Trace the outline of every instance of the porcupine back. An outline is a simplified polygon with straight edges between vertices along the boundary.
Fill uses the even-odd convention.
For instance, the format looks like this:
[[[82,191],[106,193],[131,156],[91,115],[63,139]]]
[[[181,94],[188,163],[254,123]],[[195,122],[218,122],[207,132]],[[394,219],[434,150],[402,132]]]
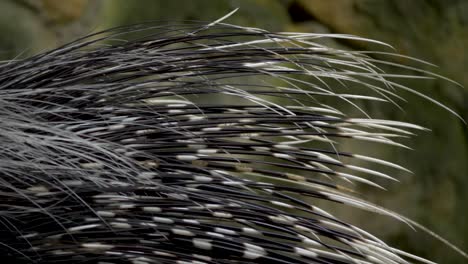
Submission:
[[[427,261],[392,247],[365,231],[333,216],[314,204],[320,199],[358,210],[363,209],[391,216],[408,223],[414,223],[404,217],[354,196],[348,182],[383,188],[374,181],[379,178],[394,180],[391,176],[355,164],[364,162],[400,170],[407,170],[394,163],[340,150],[337,140],[358,140],[404,147],[395,140],[424,128],[417,125],[396,121],[372,119],[358,106],[360,101],[381,101],[396,104],[401,100],[398,91],[412,92],[434,102],[439,103],[393,81],[393,77],[418,78],[383,73],[378,66],[394,63],[374,59],[364,52],[338,50],[320,44],[321,39],[336,38],[370,41],[352,36],[304,33],[273,33],[260,29],[241,27],[218,22],[206,25],[197,23],[165,25],[144,24],[118,28],[91,35],[51,51],[28,58],[0,64],[0,253],[9,263],[175,263],[184,264],[223,263],[407,263],[411,261]],[[354,117],[341,110],[347,103],[363,113]],[[120,40],[123,35],[147,32],[146,37]]]

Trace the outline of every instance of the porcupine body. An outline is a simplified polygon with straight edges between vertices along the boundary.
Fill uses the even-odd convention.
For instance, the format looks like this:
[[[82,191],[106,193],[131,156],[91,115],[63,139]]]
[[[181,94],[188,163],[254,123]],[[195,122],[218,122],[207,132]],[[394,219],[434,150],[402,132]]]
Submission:
[[[333,49],[315,42],[323,38],[358,38],[341,35],[294,33],[271,33],[263,30],[218,23],[206,25],[192,23],[158,26],[149,24],[118,28],[89,36],[56,49],[27,59],[10,61],[0,65],[0,253],[8,263],[168,263],[191,264],[234,263],[404,263],[425,260],[391,247],[370,234],[335,217],[314,205],[314,201],[325,200],[345,206],[370,210],[408,222],[405,218],[353,196],[352,192],[339,183],[345,181],[378,186],[373,179],[391,177],[383,173],[355,165],[354,161],[364,161],[404,171],[399,165],[370,157],[343,152],[335,142],[339,138],[402,146],[393,138],[411,135],[419,126],[401,122],[349,116],[339,110],[341,104],[350,104],[361,110],[356,102],[364,100],[394,102],[400,100],[398,90],[413,91],[391,80],[392,75],[383,73],[378,65],[392,63],[376,60],[364,53]],[[125,41],[117,40],[124,34],[147,31],[149,36]],[[354,85],[369,90],[362,94],[346,87]],[[326,99],[338,103],[333,106],[322,102]]]

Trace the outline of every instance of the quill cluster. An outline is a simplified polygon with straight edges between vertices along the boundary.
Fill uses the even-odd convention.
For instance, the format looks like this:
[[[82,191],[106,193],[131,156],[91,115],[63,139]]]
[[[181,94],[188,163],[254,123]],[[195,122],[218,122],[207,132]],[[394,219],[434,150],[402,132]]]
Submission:
[[[302,33],[273,33],[260,29],[235,26],[219,22],[206,25],[195,23],[158,26],[147,24],[118,28],[91,35],[54,50],[25,59],[14,60],[0,64],[0,253],[11,263],[127,263],[140,264],[163,263],[193,264],[237,263],[390,263],[431,262],[390,246],[364,230],[335,217],[315,204],[319,200],[349,206],[349,210],[364,209],[391,216],[410,224],[415,224],[404,217],[354,196],[349,182],[383,188],[375,180],[379,178],[394,180],[390,175],[358,165],[373,163],[398,170],[407,170],[395,163],[340,150],[339,140],[358,140],[404,147],[397,138],[411,136],[420,126],[403,122],[370,118],[360,107],[362,101],[388,102],[398,106],[399,91],[412,92],[440,104],[394,81],[395,78],[421,78],[387,73],[380,70],[381,65],[398,66],[391,62],[378,60],[364,52],[339,50],[319,44],[322,39],[337,38],[370,41],[352,36]],[[343,111],[347,103],[362,113],[354,117]]]

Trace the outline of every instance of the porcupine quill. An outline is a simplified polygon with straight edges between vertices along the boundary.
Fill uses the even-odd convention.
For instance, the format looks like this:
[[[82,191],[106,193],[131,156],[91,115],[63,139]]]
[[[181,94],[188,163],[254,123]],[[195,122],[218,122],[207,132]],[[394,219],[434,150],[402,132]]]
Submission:
[[[427,77],[384,73],[379,67],[383,65],[405,68],[410,67],[372,58],[369,53],[336,49],[320,44],[320,40],[330,38],[380,42],[346,35],[302,33],[273,33],[265,30],[227,24],[223,21],[228,15],[212,23],[184,23],[158,26],[150,23],[117,28],[93,34],[53,50],[24,59],[0,63],[0,254],[7,263],[128,263],[141,264],[160,263],[197,264],[234,263],[433,263],[388,245],[373,235],[334,216],[315,205],[314,201],[322,200],[348,207],[352,210],[363,209],[390,216],[431,233],[466,257],[465,253],[418,224],[394,212],[365,201],[339,182],[345,181],[382,188],[375,179],[395,179],[381,172],[356,165],[360,161],[400,170],[406,169],[389,161],[341,151],[337,140],[358,140],[404,147],[397,138],[411,136],[415,130],[425,130],[420,126],[399,121],[372,119],[358,106],[361,101],[395,102],[402,100],[398,91],[414,93],[458,115],[438,102],[392,80],[396,78],[444,78],[412,67]],[[361,111],[365,117],[351,117],[339,107],[348,104]],[[120,41],[125,35],[149,32],[146,37]],[[337,106],[323,102],[337,101]]]

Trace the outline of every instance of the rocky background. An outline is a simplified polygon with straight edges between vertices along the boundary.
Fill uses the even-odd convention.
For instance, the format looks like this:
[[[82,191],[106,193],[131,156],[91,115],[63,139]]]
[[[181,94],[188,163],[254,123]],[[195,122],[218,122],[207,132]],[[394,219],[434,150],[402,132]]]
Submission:
[[[198,20],[213,21],[237,7],[241,9],[227,22],[248,26],[260,27],[273,31],[285,31],[325,32],[353,34],[390,43],[399,53],[422,59],[438,65],[438,68],[421,65],[417,66],[451,78],[463,86],[458,86],[442,80],[407,81],[403,83],[436,99],[453,109],[468,122],[468,1],[464,0],[306,0],[143,0],[0,0],[0,60],[24,57],[59,45],[87,33],[103,28],[151,20]],[[403,105],[404,111],[385,105],[363,105],[374,116],[392,118],[399,120],[418,120],[418,124],[430,128],[433,132],[423,133],[406,143],[416,150],[412,151],[383,147],[366,148],[363,144],[346,143],[344,148],[362,154],[368,154],[400,163],[413,171],[414,175],[405,174],[395,175],[401,183],[386,183],[387,192],[360,187],[362,193],[378,204],[394,210],[428,227],[468,252],[468,126],[454,116],[430,103],[410,95],[405,95],[409,102]],[[464,259],[442,244],[421,231],[415,231],[394,220],[355,210],[342,210],[331,209],[339,215],[377,234],[390,244],[441,263],[467,263]],[[372,50],[376,47],[364,42],[341,42],[329,44],[351,49]],[[407,60],[400,59],[394,62],[412,64]]]

